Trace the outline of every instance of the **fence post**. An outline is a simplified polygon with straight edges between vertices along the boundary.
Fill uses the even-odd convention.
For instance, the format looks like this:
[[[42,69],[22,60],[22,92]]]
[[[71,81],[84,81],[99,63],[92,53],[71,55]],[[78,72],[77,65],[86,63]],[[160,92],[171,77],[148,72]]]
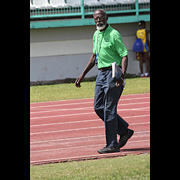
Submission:
[[[139,15],[139,9],[138,0],[135,0],[136,15],[138,18]]]
[[[81,0],[81,18],[84,19],[84,0]]]

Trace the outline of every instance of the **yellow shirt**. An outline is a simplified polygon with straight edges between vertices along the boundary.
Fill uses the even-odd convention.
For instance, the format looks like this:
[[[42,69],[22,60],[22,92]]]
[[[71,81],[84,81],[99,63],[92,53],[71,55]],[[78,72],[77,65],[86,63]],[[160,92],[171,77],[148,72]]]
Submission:
[[[136,31],[138,32],[136,34],[137,38],[140,38],[141,39],[144,46],[143,52],[145,52],[149,51],[147,46],[146,37],[146,30],[144,29],[140,29]]]

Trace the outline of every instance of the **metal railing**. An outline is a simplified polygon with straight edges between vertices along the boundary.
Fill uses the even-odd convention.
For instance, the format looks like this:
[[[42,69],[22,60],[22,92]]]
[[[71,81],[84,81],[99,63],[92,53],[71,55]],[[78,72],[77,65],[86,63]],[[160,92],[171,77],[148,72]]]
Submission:
[[[95,10],[100,8],[104,9],[107,13],[113,17],[122,16],[128,16],[133,14],[137,16],[140,14],[146,14],[150,12],[150,0],[30,0],[30,20],[47,19],[71,19],[78,18],[82,19],[91,18]]]

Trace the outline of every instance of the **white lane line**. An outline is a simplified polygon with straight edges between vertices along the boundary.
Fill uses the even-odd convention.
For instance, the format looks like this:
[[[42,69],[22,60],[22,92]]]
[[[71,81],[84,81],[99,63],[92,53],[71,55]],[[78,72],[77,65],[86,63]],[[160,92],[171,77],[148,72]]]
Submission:
[[[71,102],[64,104],[57,104],[45,105],[41,106],[43,105],[37,106],[33,106],[29,108],[31,109],[42,108],[46,107],[50,107],[63,106],[73,105],[86,104],[92,104],[94,102],[93,98],[90,102],[86,101],[87,102],[81,102],[71,103]],[[137,98],[132,98],[124,99],[120,99],[120,102],[125,101],[131,100],[146,99],[150,99],[150,97],[141,97]],[[62,101],[58,101],[56,102],[60,102]],[[47,102],[46,102],[47,104],[49,103]]]
[[[64,106],[72,105],[76,105],[83,104],[81,105],[86,104],[93,104],[93,101],[89,102],[84,102],[70,103],[70,102],[66,104],[55,104],[42,106],[38,106],[30,107],[30,109],[44,108],[49,107],[54,107],[61,106],[59,107]]]
[[[86,109],[93,110],[93,106],[88,106],[90,107],[85,107],[75,108],[71,108],[61,109],[57,109],[47,110],[49,111],[45,110],[41,111],[41,110],[33,112],[30,112],[30,114],[36,114],[39,113],[37,114],[42,113],[54,112],[59,111],[57,112],[64,111],[69,111],[82,110],[86,110],[84,109],[88,110]],[[124,106],[133,105],[146,104],[150,104],[150,102],[139,102],[135,103],[131,103],[121,104],[121,103],[117,106]]]
[[[34,127],[49,126],[54,125],[67,124],[82,123],[86,123],[91,122],[100,121],[100,119],[92,119],[90,120],[73,121],[65,122],[52,123],[42,124],[34,125],[30,125],[31,128]],[[149,114],[147,115],[141,115],[135,116],[131,116],[121,117],[125,119],[132,118],[138,118],[151,116]]]
[[[89,110],[87,109],[92,110],[93,110],[93,107],[91,106],[88,107],[74,108],[60,109],[54,109],[46,111],[40,111],[30,112],[30,114],[35,114],[39,113],[37,114],[43,113],[54,112],[59,111],[57,112],[64,111],[70,111],[83,110]]]
[[[100,138],[104,138],[105,136],[104,134],[102,135],[86,136],[85,137],[81,136],[82,137],[67,138],[56,139],[44,140],[39,140],[31,141],[30,144],[33,145],[40,144],[44,144],[56,142],[56,143],[59,142],[64,143],[64,141],[70,141],[70,142],[79,140],[83,141],[81,140],[86,139]],[[139,137],[139,135],[146,135],[150,133],[150,131],[138,131],[136,132],[135,130],[133,137]]]
[[[31,129],[33,127],[49,126],[57,125],[64,124],[62,125],[67,124],[81,123],[83,123],[93,122],[100,121],[100,119],[99,119],[92,119],[94,120],[89,120],[75,121],[64,122],[54,123],[42,124],[34,125],[30,125]]]
[[[62,132],[67,132],[72,131],[70,132],[75,131],[86,130],[93,129],[97,129],[104,128],[104,126],[99,126],[97,127],[92,127],[84,128],[70,129],[59,130],[53,131],[48,131],[40,132],[30,133],[30,135],[34,135],[45,134],[53,133]]]
[[[104,126],[97,126],[95,127],[90,127],[84,128],[70,129],[59,130],[53,131],[46,131],[40,132],[30,133],[30,135],[34,135],[45,134],[54,133],[63,132],[67,132],[71,131],[69,132],[76,131],[86,130],[93,129],[97,129],[104,128]],[[143,122],[141,123],[133,123],[129,125],[137,125],[150,124],[150,122]]]
[[[80,115],[78,116],[90,114],[95,114],[94,110],[93,112],[80,113],[70,114],[71,113],[60,115],[50,116],[46,116],[34,117],[30,117],[30,120],[38,119],[39,121],[39,119],[52,118],[60,117],[73,116]],[[142,108],[136,108],[122,109],[117,110],[119,111],[149,111],[150,107],[144,107]]]
[[[72,138],[66,138],[56,139],[46,140],[42,140],[38,141],[40,140],[31,141],[30,144],[36,144],[45,143],[54,142],[67,141],[67,140],[71,141],[84,139],[97,138],[101,137],[105,137],[105,135],[97,135],[93,136],[88,136],[82,137],[84,136]]]
[[[60,115],[50,116],[46,116],[34,117],[30,117],[30,120],[38,119],[39,121],[39,119],[52,118],[60,117],[73,116],[80,115],[78,116],[90,114],[95,114],[95,112],[88,112],[86,113],[82,113],[68,114]]]
[[[62,147],[60,148],[51,149],[37,150],[31,150],[31,153],[36,153],[39,152],[37,153],[42,152],[55,151],[59,150],[58,151],[60,150],[67,149],[67,147]],[[98,146],[102,146],[105,144],[95,144],[91,145],[79,146],[74,146],[73,149],[86,148],[87,149],[91,147]],[[132,141],[134,140],[130,140],[129,139],[128,144],[131,143],[137,143],[150,142],[150,139],[146,140],[136,140]]]

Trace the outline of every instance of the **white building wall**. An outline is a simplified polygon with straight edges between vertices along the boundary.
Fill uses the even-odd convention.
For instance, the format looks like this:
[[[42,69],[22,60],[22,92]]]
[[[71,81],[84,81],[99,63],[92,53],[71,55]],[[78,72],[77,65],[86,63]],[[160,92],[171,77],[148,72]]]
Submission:
[[[30,32],[30,82],[42,81],[46,81],[78,77],[80,75],[87,64],[92,53],[93,47],[93,43],[92,38],[95,30],[95,26],[87,26],[83,27],[74,27],[60,28],[38,29],[31,29]],[[138,23],[130,23],[128,24],[122,24],[110,25],[114,28],[119,31],[122,37],[124,43],[128,50],[129,54],[129,61],[127,73],[134,74],[139,74],[139,63],[136,59],[136,54],[132,51],[132,47],[135,40],[135,35],[138,28]],[[85,76],[88,77],[96,76],[98,72],[97,67],[95,67]],[[147,23],[147,29],[149,29],[149,23]]]

